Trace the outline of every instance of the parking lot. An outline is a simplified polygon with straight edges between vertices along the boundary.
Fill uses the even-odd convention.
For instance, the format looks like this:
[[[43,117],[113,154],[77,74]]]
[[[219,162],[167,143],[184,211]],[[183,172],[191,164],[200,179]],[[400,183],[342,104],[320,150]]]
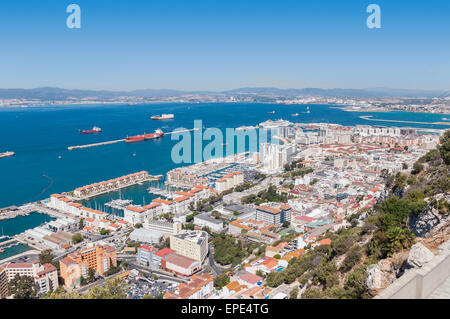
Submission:
[[[152,279],[146,278],[141,275],[140,276],[132,279],[127,279],[126,298],[129,299],[143,299],[144,296],[149,295],[156,299],[159,295],[163,295],[167,291],[173,291],[173,288],[171,284],[158,282]]]

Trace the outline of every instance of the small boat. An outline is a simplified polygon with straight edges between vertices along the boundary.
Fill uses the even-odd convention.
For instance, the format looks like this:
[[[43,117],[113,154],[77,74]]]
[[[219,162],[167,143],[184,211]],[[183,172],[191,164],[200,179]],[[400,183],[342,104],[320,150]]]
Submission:
[[[136,153],[133,153],[132,156],[135,157],[136,155]]]
[[[299,113],[293,113],[295,114],[292,114],[290,115],[296,117],[299,116]]]
[[[310,110],[308,106],[306,112],[306,113],[310,113]]]
[[[159,115],[155,115],[151,116],[151,119],[154,120],[165,120],[174,119],[174,114],[163,114]]]
[[[92,129],[88,130],[79,130],[79,134],[91,134],[98,133],[102,132],[102,129],[96,126],[95,125]]]
[[[446,118],[442,118],[442,120],[449,121],[450,119]]]
[[[10,157],[15,155],[15,153],[11,151],[7,151],[3,153],[0,153],[0,158],[5,157]]]
[[[275,111],[270,111],[272,112],[268,112],[268,114],[275,114]]]

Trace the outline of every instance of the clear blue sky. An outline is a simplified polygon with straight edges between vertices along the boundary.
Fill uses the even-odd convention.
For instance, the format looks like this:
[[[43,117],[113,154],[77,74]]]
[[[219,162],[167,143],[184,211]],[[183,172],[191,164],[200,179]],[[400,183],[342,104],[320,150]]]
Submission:
[[[450,89],[450,0],[411,1],[389,0],[384,1],[334,0],[220,0],[68,0],[1,0],[0,5],[0,88],[54,86],[68,88],[99,89],[125,89],[164,88],[188,90],[219,90],[253,86],[270,86],[284,88],[318,87],[329,88],[351,88],[382,87],[424,89]],[[82,12],[82,28],[78,30],[66,28],[66,8],[71,2],[80,5]],[[373,2],[379,4],[382,11],[382,28],[370,30],[366,26],[366,7]]]

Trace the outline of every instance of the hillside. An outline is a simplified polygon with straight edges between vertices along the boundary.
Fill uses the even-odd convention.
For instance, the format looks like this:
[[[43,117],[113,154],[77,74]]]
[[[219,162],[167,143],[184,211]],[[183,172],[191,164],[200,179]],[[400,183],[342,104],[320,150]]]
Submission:
[[[267,286],[276,287],[284,283],[291,284],[298,281],[299,291],[294,292],[291,297],[311,298],[354,299],[371,298],[399,277],[409,268],[417,267],[431,258],[439,245],[450,238],[450,177],[450,131],[447,131],[441,139],[439,148],[431,151],[417,161],[409,174],[386,175],[386,182],[389,187],[389,195],[372,209],[360,212],[347,218],[351,226],[333,233],[329,232],[324,236],[331,239],[331,246],[318,246],[299,258],[292,259],[286,269],[280,272],[268,274]]]

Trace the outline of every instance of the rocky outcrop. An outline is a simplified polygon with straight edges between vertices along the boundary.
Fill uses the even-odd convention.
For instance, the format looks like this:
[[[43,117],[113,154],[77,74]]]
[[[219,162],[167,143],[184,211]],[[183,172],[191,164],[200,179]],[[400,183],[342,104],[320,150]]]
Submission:
[[[366,282],[367,286],[370,290],[374,290],[383,289],[390,285],[396,278],[396,275],[392,261],[389,259],[379,260],[378,264],[375,264],[368,266],[367,271],[368,276]]]
[[[418,243],[412,246],[407,260],[407,264],[411,267],[418,268],[416,267],[421,267],[425,264],[433,259],[434,255],[430,250],[421,243]]]
[[[428,204],[418,215],[412,214],[409,220],[409,225],[411,230],[416,236],[421,237],[431,237],[439,233],[448,231],[450,227],[450,215],[441,214],[437,208],[432,205]],[[431,198],[427,199],[428,203],[432,200],[438,201],[444,198],[448,203],[450,200],[448,194],[439,194]]]

